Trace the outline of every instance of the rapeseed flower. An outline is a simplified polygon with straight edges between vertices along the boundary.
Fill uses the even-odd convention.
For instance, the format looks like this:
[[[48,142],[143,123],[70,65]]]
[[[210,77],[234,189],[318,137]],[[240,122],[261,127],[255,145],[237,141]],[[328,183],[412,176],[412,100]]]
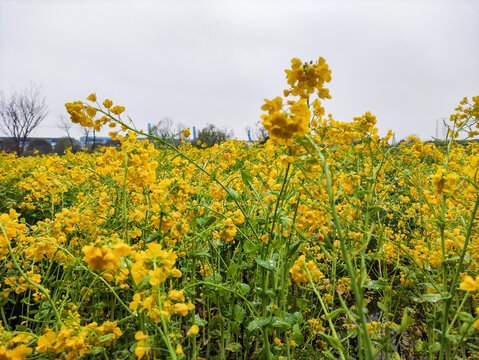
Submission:
[[[474,291],[479,291],[479,276],[476,276],[475,280],[473,277],[472,277],[468,275],[465,275],[460,285],[460,289],[467,291],[476,292]]]
[[[130,252],[130,246],[122,242],[118,242],[111,246],[104,244],[96,244],[84,246],[82,249],[85,255],[85,262],[87,262],[89,266],[92,270],[118,270],[120,267],[120,257],[127,256]]]

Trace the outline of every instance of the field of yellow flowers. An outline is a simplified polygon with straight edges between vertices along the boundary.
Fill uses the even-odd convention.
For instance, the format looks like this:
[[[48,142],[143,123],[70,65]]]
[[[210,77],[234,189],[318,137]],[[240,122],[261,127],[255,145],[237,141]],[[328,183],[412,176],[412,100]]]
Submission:
[[[0,359],[331,359],[479,359],[479,142],[456,140],[462,136],[475,137],[479,124],[479,97],[462,100],[451,117],[447,142],[425,143],[413,137],[397,146],[390,146],[391,131],[384,139],[378,136],[375,117],[369,112],[345,124],[325,115],[323,101],[331,97],[324,85],[332,79],[328,65],[322,59],[306,64],[295,58],[286,73],[288,88],[282,96],[265,102],[262,119],[270,138],[266,143],[248,146],[234,140],[203,150],[185,142],[177,148],[143,133],[121,117],[125,108],[91,94],[86,100],[65,104],[72,121],[97,130],[109,127],[111,138],[121,140],[120,148],[105,148],[99,152],[29,157],[0,153]]]

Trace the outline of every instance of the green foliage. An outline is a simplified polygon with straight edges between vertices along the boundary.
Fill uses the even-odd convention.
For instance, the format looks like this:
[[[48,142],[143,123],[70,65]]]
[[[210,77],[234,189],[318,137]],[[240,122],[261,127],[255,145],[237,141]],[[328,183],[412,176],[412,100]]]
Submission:
[[[29,154],[34,153],[35,151],[39,151],[37,153],[42,155],[51,153],[53,149],[51,144],[47,140],[38,138],[39,139],[34,139],[29,142],[28,145],[27,150]]]
[[[210,147],[216,144],[219,144],[232,138],[232,133],[226,130],[219,129],[219,128],[212,124],[208,124],[205,128],[201,129],[198,133],[197,140],[200,141],[200,146],[204,144],[208,147]]]
[[[65,137],[58,139],[53,149],[53,151],[59,155],[63,155],[64,154],[66,149],[70,148],[73,153],[78,151],[80,150],[80,146],[76,144],[70,139],[68,137]]]

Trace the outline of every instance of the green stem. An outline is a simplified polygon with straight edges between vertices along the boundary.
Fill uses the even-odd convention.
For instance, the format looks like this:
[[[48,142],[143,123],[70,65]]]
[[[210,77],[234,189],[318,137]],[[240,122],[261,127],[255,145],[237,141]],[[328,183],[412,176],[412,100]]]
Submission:
[[[351,280],[351,285],[358,307],[358,313],[362,327],[362,331],[366,344],[367,359],[376,359],[376,352],[370,338],[365,315],[363,309],[360,307],[363,302],[363,298],[356,280],[357,273],[353,269],[350,257],[346,247],[346,242],[342,233],[342,227],[336,210],[331,178],[329,172],[327,162],[325,157],[311,137],[307,133],[305,137],[314,148],[323,165],[323,169],[327,183],[327,187],[326,187],[330,203],[333,220],[339,238],[341,251],[346,265],[347,271]]]

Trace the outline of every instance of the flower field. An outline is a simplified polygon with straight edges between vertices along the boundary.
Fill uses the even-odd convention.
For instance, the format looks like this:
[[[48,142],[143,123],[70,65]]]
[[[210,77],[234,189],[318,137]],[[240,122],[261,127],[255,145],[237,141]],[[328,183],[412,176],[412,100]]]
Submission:
[[[312,64],[295,59],[286,73],[287,87],[282,97],[264,101],[262,120],[270,140],[248,146],[241,141],[229,141],[210,148],[197,148],[184,141],[177,149],[138,130],[122,116],[126,108],[92,94],[85,100],[65,104],[73,122],[98,130],[109,128],[111,137],[122,142],[119,148],[105,148],[92,154],[84,152],[32,157],[0,153],[0,359],[437,359],[479,359],[479,143],[473,140],[479,126],[479,96],[462,100],[449,121],[448,141],[426,143],[413,138],[391,147],[392,131],[383,139],[378,134],[375,116],[368,112],[346,123],[325,115],[324,101],[330,97],[326,86],[332,75],[323,58]]]

